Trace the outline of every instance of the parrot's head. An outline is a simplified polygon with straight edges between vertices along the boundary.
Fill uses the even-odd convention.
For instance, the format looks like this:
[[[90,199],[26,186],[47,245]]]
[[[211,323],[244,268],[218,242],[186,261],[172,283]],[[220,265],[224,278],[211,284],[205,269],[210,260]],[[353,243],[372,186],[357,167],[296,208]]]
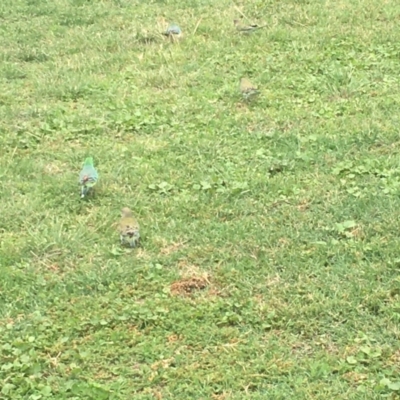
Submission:
[[[123,218],[132,217],[132,212],[129,208],[125,207],[124,207],[121,212],[122,219]]]
[[[240,82],[240,86],[243,90],[247,89],[252,86],[249,80],[245,77],[241,77]]]

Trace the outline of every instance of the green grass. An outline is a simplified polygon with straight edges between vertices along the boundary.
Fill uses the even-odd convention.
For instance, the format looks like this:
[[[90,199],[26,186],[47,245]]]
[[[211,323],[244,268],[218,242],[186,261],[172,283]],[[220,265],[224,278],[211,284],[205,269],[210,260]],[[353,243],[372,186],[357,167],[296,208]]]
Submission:
[[[400,324],[400,184],[399,127],[400,9],[393,3],[376,0],[332,1],[252,0],[235,4],[226,0],[153,1],[7,0],[0,5],[0,399],[212,399],[216,400],[269,399],[399,399]],[[142,246],[134,250],[121,248],[115,226],[124,205],[133,209],[141,225]],[[95,195],[86,201],[80,200],[77,180],[84,158],[92,155],[101,177]],[[258,85],[261,93],[257,100],[245,104],[238,94],[239,78],[244,75]],[[231,22],[241,14],[267,27],[248,36],[236,33]],[[174,44],[162,36],[163,20],[176,22],[183,28],[185,39]],[[190,293],[179,292],[190,280],[203,283]]]

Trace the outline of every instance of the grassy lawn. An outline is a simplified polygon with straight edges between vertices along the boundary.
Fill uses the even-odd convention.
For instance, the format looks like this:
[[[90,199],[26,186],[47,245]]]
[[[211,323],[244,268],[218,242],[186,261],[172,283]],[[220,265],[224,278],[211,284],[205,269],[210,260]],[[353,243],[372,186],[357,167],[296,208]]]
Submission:
[[[400,7],[394,2],[378,0],[252,0],[236,3],[226,0],[102,0],[2,0],[0,8],[0,399],[140,399],[282,400],[291,399],[400,399],[400,135]],[[121,248],[116,228],[122,207],[131,207],[141,224],[141,248]],[[92,155],[100,176],[95,195],[81,201],[77,179],[84,159]],[[245,103],[238,92],[239,77],[246,76],[261,89],[259,97]],[[236,33],[232,21],[242,15],[265,27],[249,35]],[[179,23],[185,35],[182,41],[172,42],[160,34],[170,22]]]

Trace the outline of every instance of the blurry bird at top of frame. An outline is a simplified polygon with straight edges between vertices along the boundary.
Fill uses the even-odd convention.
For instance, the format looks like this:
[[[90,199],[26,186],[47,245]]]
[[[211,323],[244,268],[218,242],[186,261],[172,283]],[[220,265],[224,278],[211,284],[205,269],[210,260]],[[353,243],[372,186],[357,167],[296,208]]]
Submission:
[[[251,98],[260,93],[257,87],[251,83],[251,82],[248,78],[244,77],[243,76],[240,80],[240,84],[239,85],[240,91],[246,100]]]
[[[81,198],[84,198],[93,188],[96,184],[98,180],[98,173],[93,164],[93,157],[87,157],[84,162],[83,167],[79,175],[79,182],[81,186]]]
[[[119,225],[120,240],[122,245],[125,244],[129,244],[130,247],[134,247],[138,244],[140,237],[139,229],[139,225],[137,221],[134,217],[131,210],[125,206],[121,212],[121,219]]]
[[[178,25],[174,24],[170,24],[166,30],[166,31],[163,32],[163,35],[170,37],[173,40],[177,39],[181,39],[183,36],[182,30],[181,29]]]
[[[243,33],[251,33],[257,30],[265,27],[267,25],[264,25],[260,26],[256,24],[244,25],[237,19],[236,18],[233,22],[237,31]]]

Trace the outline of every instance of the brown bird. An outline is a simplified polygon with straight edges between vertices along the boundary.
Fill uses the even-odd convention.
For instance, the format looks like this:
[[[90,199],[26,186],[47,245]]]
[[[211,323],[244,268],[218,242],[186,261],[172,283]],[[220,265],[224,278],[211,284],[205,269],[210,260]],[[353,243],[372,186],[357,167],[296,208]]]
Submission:
[[[119,229],[121,244],[125,244],[126,243],[130,245],[130,247],[134,247],[138,244],[140,236],[139,229],[139,225],[137,221],[133,216],[132,212],[128,207],[123,207],[121,214],[121,219],[119,225]]]
[[[240,83],[239,87],[242,94],[245,99],[248,99],[258,94],[259,92],[256,86],[252,84],[250,80],[245,77],[240,78]]]

